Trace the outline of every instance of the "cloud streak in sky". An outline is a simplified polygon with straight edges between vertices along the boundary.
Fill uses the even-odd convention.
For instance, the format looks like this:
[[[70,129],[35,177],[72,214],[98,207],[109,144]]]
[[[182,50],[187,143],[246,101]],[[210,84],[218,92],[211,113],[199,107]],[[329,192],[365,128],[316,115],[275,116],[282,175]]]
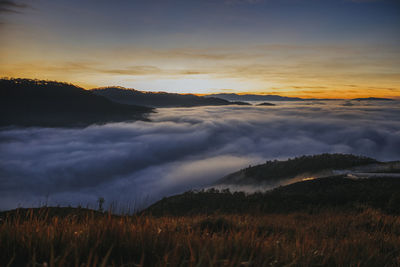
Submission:
[[[396,88],[396,91],[375,90],[368,96],[391,97],[400,97],[399,68],[399,33],[398,0],[387,0],[370,3],[355,3],[351,0],[264,0],[215,0],[197,1],[193,0],[108,1],[79,1],[73,0],[43,1],[18,1],[2,0],[0,6],[3,12],[20,12],[29,5],[29,13],[7,15],[7,26],[2,28],[0,72],[2,76],[47,79],[71,82],[87,88],[113,85],[136,88],[140,90],[163,91],[186,93],[214,93],[223,89],[230,89],[237,92],[269,92],[272,87],[287,95],[309,97],[312,91],[285,90],[294,86],[325,86],[325,90],[319,90],[318,96],[327,97],[332,91],[344,93],[349,89],[344,84],[358,85],[351,97],[367,96],[362,92],[367,86]]]
[[[374,157],[380,160],[400,160],[400,121],[400,109],[398,105],[355,102],[351,106],[344,102],[326,103],[287,104],[270,107],[218,107],[162,109],[151,117],[152,122],[119,123],[88,127],[84,129],[59,129],[53,128],[1,129],[0,134],[0,209],[17,207],[19,203],[24,206],[34,205],[48,197],[51,204],[94,204],[99,196],[105,197],[108,202],[115,201],[123,205],[134,202],[142,204],[149,203],[163,196],[206,185],[227,174],[252,164],[261,163],[268,159],[285,158],[307,154],[331,152],[351,153]]]
[[[23,62],[16,62],[9,66],[0,67],[4,74],[11,77],[16,73],[23,77],[36,78],[39,73],[45,74],[44,78],[49,79],[65,76],[64,81],[77,83],[85,88],[117,85],[141,90],[166,91],[185,93],[203,93],[219,91],[223,88],[234,91],[271,92],[272,88],[280,94],[305,97],[333,97],[331,91],[340,91],[344,97],[364,97],[368,96],[385,97],[400,97],[399,73],[397,73],[399,48],[390,45],[380,46],[366,45],[362,46],[342,45],[296,45],[272,44],[268,45],[213,47],[208,49],[194,48],[155,49],[131,46],[114,47],[107,52],[101,49],[91,48],[89,52],[84,49],[74,50],[80,59],[69,58],[53,60],[47,60],[42,57],[29,63]],[[95,81],[98,77],[103,77],[100,85]],[[80,84],[80,81],[86,81],[90,86]],[[90,54],[97,54],[96,59],[91,58]],[[316,87],[322,90],[309,90]],[[8,60],[15,60],[10,55]]]
[[[6,0],[0,0],[0,14],[3,13],[19,13],[24,9],[28,7],[30,7],[26,4],[20,3],[16,1]]]

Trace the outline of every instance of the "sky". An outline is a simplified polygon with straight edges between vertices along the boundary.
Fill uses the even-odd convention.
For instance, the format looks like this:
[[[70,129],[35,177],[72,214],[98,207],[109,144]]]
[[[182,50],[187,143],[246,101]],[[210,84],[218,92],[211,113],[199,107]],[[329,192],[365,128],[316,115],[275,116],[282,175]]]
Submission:
[[[299,102],[281,102],[275,106],[225,106],[182,108],[165,108],[151,114],[150,121],[142,121],[94,125],[84,128],[49,128],[31,127],[25,128],[11,127],[0,130],[0,210],[22,207],[36,207],[44,204],[65,206],[90,205],[94,208],[99,197],[103,197],[108,205],[113,202],[126,212],[128,207],[139,208],[163,197],[206,186],[227,175],[250,165],[262,164],[267,160],[284,159],[298,156],[325,153],[349,153],[371,157],[381,161],[400,160],[400,105],[394,101],[303,101]]]
[[[400,98],[400,0],[190,0],[51,0],[0,0],[0,76],[45,79],[69,82],[87,89],[106,86],[122,86],[139,90],[205,94],[224,92],[274,94],[289,96],[326,98],[381,97]]]

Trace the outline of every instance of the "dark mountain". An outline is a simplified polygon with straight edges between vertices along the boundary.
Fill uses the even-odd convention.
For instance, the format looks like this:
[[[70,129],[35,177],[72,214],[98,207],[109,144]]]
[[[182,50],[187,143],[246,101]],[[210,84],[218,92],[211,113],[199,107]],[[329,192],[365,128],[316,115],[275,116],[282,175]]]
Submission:
[[[304,177],[313,176],[317,173],[325,172],[332,176],[331,170],[340,170],[353,167],[378,163],[375,159],[347,154],[319,154],[321,155],[303,156],[283,161],[268,161],[264,164],[246,168],[231,174],[217,181],[216,185],[253,185],[272,184],[300,176]]]
[[[226,177],[217,182],[217,186],[227,189],[218,190],[214,188],[198,191],[191,191],[178,195],[165,198],[147,208],[143,213],[151,214],[156,216],[169,215],[178,216],[183,215],[223,213],[234,214],[284,213],[291,212],[317,212],[329,209],[348,210],[357,210],[361,208],[377,208],[390,213],[400,214],[400,162],[392,162],[382,163],[370,158],[346,154],[323,154],[311,156],[304,156],[284,161],[268,161],[264,164],[247,168]],[[271,183],[288,179],[307,173],[315,173],[324,171],[332,175],[321,178],[312,178],[288,183],[284,186],[277,186],[272,190],[261,192],[263,189],[262,184]],[[258,186],[259,191],[251,194],[238,191],[232,192],[222,185],[236,184],[238,189],[247,189],[246,185]],[[343,170],[350,168],[354,173],[332,174],[331,170]]]
[[[266,95],[250,94],[246,94],[224,93],[220,93],[218,94],[213,94],[205,95],[205,97],[215,97],[223,99],[230,101],[315,101],[320,100],[318,101],[323,101],[342,100],[340,99],[313,98],[307,98],[291,97],[287,97],[276,95]]]
[[[66,127],[75,126],[86,126],[90,124],[132,120],[138,120],[146,118],[145,114],[152,111],[151,108],[129,105],[125,105],[113,102],[106,98],[93,93],[71,84],[49,81],[22,79],[0,79],[0,126],[7,126],[11,125],[28,126]]]
[[[120,103],[127,104],[142,105],[152,107],[181,107],[204,106],[234,105],[246,105],[242,102],[232,103],[226,100],[214,97],[204,97],[198,96],[191,94],[181,94],[161,92],[145,92],[132,89],[127,89],[119,87],[109,87],[105,88],[100,88],[90,90],[95,94],[106,97],[111,100]]]
[[[253,105],[251,104],[246,102],[238,101],[233,101],[231,102],[230,103],[230,104],[235,105],[249,106]]]
[[[385,98],[378,98],[374,97],[371,97],[367,98],[356,98],[351,100],[358,101],[394,101],[393,99]]]
[[[277,95],[266,95],[246,94],[242,94],[242,95],[231,93],[221,93],[219,94],[214,94],[206,95],[204,96],[208,98],[211,97],[215,97],[227,100],[228,101],[302,101],[307,99],[305,99],[294,97],[285,97]]]
[[[257,104],[257,106],[275,106],[276,104],[266,102],[262,102],[264,103]]]
[[[206,191],[193,192],[193,191],[163,199],[147,208],[143,213],[157,216],[173,216],[207,214],[249,214],[272,213],[304,212],[315,213],[329,209],[338,210],[358,210],[369,207],[374,208],[381,209],[386,212],[400,214],[400,178],[390,178],[386,177],[366,179],[350,179],[343,176],[334,176],[336,177],[323,178],[307,181],[300,182],[277,188],[271,191],[263,193],[246,194],[243,192],[235,192],[233,193],[228,190],[219,191],[215,189],[210,189]]]

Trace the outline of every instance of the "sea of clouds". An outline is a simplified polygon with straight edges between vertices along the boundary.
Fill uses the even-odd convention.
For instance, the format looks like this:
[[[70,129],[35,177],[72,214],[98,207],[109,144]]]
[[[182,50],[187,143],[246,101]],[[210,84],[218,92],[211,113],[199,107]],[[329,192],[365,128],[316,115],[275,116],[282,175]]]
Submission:
[[[55,205],[78,205],[94,207],[99,197],[104,197],[107,204],[113,203],[124,210],[142,207],[163,197],[191,189],[203,187],[232,172],[247,166],[265,162],[270,159],[284,159],[305,154],[330,153],[350,153],[368,156],[384,161],[400,159],[400,102],[377,101],[373,102],[320,101],[316,102],[278,102],[276,106],[259,107],[255,106],[235,106],[157,109],[157,113],[150,115],[151,122],[114,123],[105,125],[94,125],[82,129],[54,128],[4,128],[0,130],[0,209],[11,209],[19,206],[30,207],[42,204]]]

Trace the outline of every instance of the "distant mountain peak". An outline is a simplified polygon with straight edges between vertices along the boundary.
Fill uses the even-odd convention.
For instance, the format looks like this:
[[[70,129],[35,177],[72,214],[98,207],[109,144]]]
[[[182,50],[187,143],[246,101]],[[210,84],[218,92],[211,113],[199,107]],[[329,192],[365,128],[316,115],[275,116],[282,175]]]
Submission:
[[[0,120],[0,126],[11,126],[9,125],[28,126],[65,127],[86,126],[91,124],[146,119],[146,114],[153,111],[153,109],[136,105],[126,105],[114,102],[104,97],[97,95],[92,92],[72,84],[52,81],[25,79],[0,79],[0,113],[8,116],[2,116]]]
[[[351,100],[358,101],[394,101],[394,99],[386,98],[369,97],[368,97],[366,98],[355,98]]]
[[[230,101],[299,101],[306,100],[301,98],[295,97],[288,97],[270,94],[268,95],[260,94],[246,94],[226,93],[220,93],[216,94],[213,94],[205,95],[205,97],[215,97],[224,99]]]
[[[115,102],[126,104],[142,105],[152,107],[181,107],[204,106],[240,105],[245,105],[248,104],[238,101],[231,102],[222,98],[198,96],[193,94],[184,94],[161,92],[153,92],[139,91],[134,89],[130,89],[118,87],[103,87],[90,90],[95,94],[103,96]]]

